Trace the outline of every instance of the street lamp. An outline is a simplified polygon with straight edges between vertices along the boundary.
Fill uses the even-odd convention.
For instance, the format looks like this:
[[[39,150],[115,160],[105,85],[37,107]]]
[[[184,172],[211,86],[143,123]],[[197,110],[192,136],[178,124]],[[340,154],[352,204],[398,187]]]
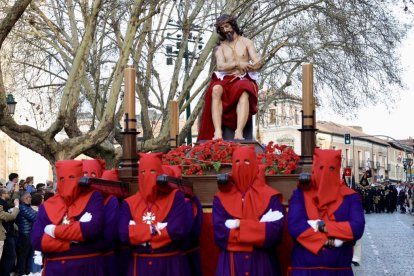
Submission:
[[[406,168],[406,180],[411,182],[411,167],[413,163],[413,159],[409,158],[406,158],[404,161],[404,165]]]
[[[407,158],[403,159],[404,172],[405,171],[406,173],[406,181],[411,181],[411,171],[411,167],[413,163],[413,159],[409,158]],[[409,174],[410,176],[408,176]]]
[[[185,47],[184,56],[184,64],[185,76],[184,80],[187,80],[189,75],[189,71],[191,67],[190,63],[190,59],[198,59],[198,55],[195,53],[189,51],[188,47],[188,43],[192,43],[196,45],[198,50],[201,51],[203,47],[202,37],[198,37],[194,36],[192,32],[199,32],[201,31],[198,26],[191,26],[190,33],[188,34],[187,44],[183,47]],[[167,33],[167,39],[171,41],[176,41],[175,46],[178,50],[173,50],[173,45],[166,45],[166,54],[167,58],[166,65],[173,65],[173,58],[178,57],[178,52],[182,45],[183,36],[177,33],[176,38],[171,36],[171,33]],[[174,20],[170,19],[167,24],[168,25],[178,29],[183,29],[183,23],[180,21],[175,22]],[[186,110],[186,115],[187,121],[191,114],[191,107],[188,103]],[[187,136],[187,144],[190,145],[192,141],[191,127]],[[190,100],[190,93],[188,93],[185,98],[186,102]],[[178,11],[182,13],[182,9]]]
[[[8,94],[7,97],[7,102],[8,110],[10,115],[13,116],[15,112],[15,107],[17,103],[14,98],[12,94]]]

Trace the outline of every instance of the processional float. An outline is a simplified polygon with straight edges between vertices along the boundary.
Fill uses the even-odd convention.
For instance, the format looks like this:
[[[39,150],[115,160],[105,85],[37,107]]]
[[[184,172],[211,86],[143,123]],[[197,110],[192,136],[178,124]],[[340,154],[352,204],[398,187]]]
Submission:
[[[200,247],[203,270],[203,275],[214,275],[217,261],[219,252],[214,244],[212,218],[212,202],[214,195],[218,190],[218,184],[222,184],[226,181],[225,176],[210,175],[204,176],[184,176],[180,179],[164,176],[157,178],[157,185],[163,189],[180,189],[188,195],[194,194],[199,198],[203,208],[203,226],[200,243]],[[136,69],[127,67],[124,71],[125,90],[124,95],[124,120],[123,141],[123,155],[118,170],[121,181],[122,193],[131,195],[136,193],[138,188],[138,173],[137,134],[137,125],[135,107],[135,87]],[[313,65],[305,62],[302,66],[302,100],[301,123],[301,153],[297,172],[311,172],[312,158],[315,146],[316,136],[315,102],[313,94]],[[298,182],[298,174],[278,175],[266,176],[267,183],[281,192],[283,196],[283,204],[287,209],[289,200]],[[287,232],[287,224],[285,226],[283,239],[277,250],[283,274],[285,274],[289,265],[292,242]],[[179,113],[177,101],[170,101],[170,147],[179,147],[178,135],[179,131],[178,119]],[[248,141],[243,143],[259,144],[255,141]],[[95,182],[90,179],[90,184]]]

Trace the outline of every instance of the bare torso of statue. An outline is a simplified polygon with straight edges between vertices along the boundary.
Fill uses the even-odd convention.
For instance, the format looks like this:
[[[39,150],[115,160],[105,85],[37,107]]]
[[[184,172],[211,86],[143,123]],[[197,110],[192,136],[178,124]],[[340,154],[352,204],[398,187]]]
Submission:
[[[243,75],[247,70],[247,65],[249,65],[251,60],[249,52],[249,47],[254,47],[252,41],[247,38],[237,35],[237,38],[233,40],[235,41],[229,42],[226,41],[222,42],[215,53],[219,71],[221,66],[225,67],[225,63],[238,65],[231,69],[229,67],[227,71],[221,71],[228,75],[232,75],[237,76]]]

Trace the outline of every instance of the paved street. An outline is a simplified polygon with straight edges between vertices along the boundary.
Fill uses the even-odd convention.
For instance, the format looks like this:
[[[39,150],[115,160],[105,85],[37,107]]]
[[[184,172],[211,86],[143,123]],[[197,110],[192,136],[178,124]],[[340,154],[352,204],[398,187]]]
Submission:
[[[389,214],[373,214],[365,215],[366,223],[365,231],[362,240],[362,259],[360,267],[354,267],[354,274],[357,276],[377,276],[384,275],[399,276],[414,275],[414,261],[414,216],[399,213]]]

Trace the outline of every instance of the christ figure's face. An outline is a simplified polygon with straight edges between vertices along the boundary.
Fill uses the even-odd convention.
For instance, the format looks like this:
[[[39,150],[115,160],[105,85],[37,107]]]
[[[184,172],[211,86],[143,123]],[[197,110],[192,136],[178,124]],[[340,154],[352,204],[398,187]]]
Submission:
[[[226,40],[230,41],[230,42],[234,40],[234,30],[231,24],[227,22],[227,23],[222,24],[220,27],[220,31],[225,35],[226,39]]]

